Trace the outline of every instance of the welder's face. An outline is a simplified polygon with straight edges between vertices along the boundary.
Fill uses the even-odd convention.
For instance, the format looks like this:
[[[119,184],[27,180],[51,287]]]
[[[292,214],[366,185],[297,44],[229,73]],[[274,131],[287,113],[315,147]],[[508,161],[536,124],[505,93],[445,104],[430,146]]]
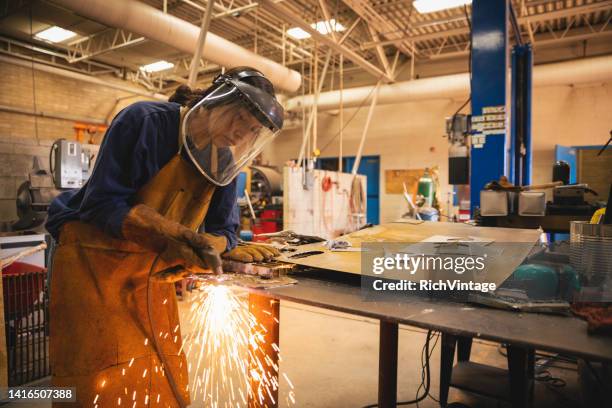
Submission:
[[[192,119],[191,129],[193,136],[193,141],[197,148],[201,149],[211,142],[217,147],[229,147],[243,145],[250,145],[258,136],[262,128],[261,123],[243,107],[239,105],[226,105],[207,110],[201,109]]]

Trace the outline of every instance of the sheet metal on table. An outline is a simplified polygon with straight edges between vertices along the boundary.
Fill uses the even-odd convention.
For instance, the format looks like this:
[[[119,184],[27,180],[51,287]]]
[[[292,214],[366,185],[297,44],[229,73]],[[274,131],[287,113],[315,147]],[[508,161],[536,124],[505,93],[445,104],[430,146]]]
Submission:
[[[360,248],[363,242],[418,242],[435,235],[482,238],[493,241],[492,246],[504,243],[536,243],[540,236],[540,232],[536,230],[522,229],[512,229],[489,227],[478,227],[461,223],[423,222],[417,224],[400,222],[379,225],[351,233],[338,238],[350,242],[353,247]],[[329,251],[320,243],[298,246],[298,253],[315,250],[324,252],[322,254],[309,256],[304,258],[288,258],[291,254],[282,256],[279,260],[304,266],[361,275],[361,252],[349,252]],[[508,260],[515,258],[515,262],[503,262],[498,266],[499,270],[491,271],[488,280],[499,285],[506,279],[529,253],[529,246],[523,245],[511,247],[507,245],[505,249],[508,253]]]
[[[294,276],[298,281],[297,285],[266,290],[255,290],[255,292],[274,298],[377,319],[467,336],[531,347],[541,350],[556,352],[598,360],[612,361],[612,338],[598,335],[588,335],[586,327],[586,323],[578,318],[530,313],[521,313],[492,309],[461,303],[439,300],[430,300],[413,296],[389,300],[372,302],[363,300],[359,285]]]

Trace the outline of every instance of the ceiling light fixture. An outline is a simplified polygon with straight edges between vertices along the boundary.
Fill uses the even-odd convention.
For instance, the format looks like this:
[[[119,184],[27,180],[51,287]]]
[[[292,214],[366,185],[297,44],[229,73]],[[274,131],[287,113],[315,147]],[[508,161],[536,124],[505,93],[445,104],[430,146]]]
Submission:
[[[47,41],[54,43],[59,43],[71,38],[75,37],[77,35],[74,31],[67,30],[58,26],[53,26],[35,34],[35,38]]]
[[[422,14],[439,11],[471,4],[473,0],[414,0],[413,5],[418,12]]]
[[[142,66],[141,65],[140,69],[145,72],[150,73],[158,72],[169,69],[175,66],[173,65],[175,64],[165,61],[166,60],[162,60]]]
[[[314,23],[310,25],[312,28],[317,30],[320,34],[326,35],[330,33],[330,31],[339,32],[343,32],[346,28],[342,24],[338,22],[334,19],[330,19],[329,21],[321,21]],[[292,37],[299,40],[310,38],[311,36],[310,34],[301,28],[297,27],[294,27],[287,30],[287,34]]]

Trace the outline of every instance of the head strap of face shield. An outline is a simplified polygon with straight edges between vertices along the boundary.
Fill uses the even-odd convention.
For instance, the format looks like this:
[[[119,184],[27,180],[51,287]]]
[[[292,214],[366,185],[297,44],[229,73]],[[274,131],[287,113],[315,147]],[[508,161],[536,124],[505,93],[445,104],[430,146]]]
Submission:
[[[228,80],[237,80],[241,81],[246,78],[253,77],[259,77],[267,79],[261,72],[254,70],[242,70],[244,71],[235,72],[229,75],[224,74],[220,74],[213,79],[213,84],[218,84],[224,82]]]

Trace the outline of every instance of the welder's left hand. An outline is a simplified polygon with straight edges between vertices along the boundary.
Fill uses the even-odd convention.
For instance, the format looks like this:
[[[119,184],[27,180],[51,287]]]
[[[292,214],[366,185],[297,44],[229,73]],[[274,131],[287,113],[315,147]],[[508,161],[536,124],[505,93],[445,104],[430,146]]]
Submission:
[[[223,258],[235,261],[244,262],[254,262],[271,261],[275,257],[280,255],[280,253],[276,248],[266,245],[250,244],[238,245],[233,249],[222,254]]]

